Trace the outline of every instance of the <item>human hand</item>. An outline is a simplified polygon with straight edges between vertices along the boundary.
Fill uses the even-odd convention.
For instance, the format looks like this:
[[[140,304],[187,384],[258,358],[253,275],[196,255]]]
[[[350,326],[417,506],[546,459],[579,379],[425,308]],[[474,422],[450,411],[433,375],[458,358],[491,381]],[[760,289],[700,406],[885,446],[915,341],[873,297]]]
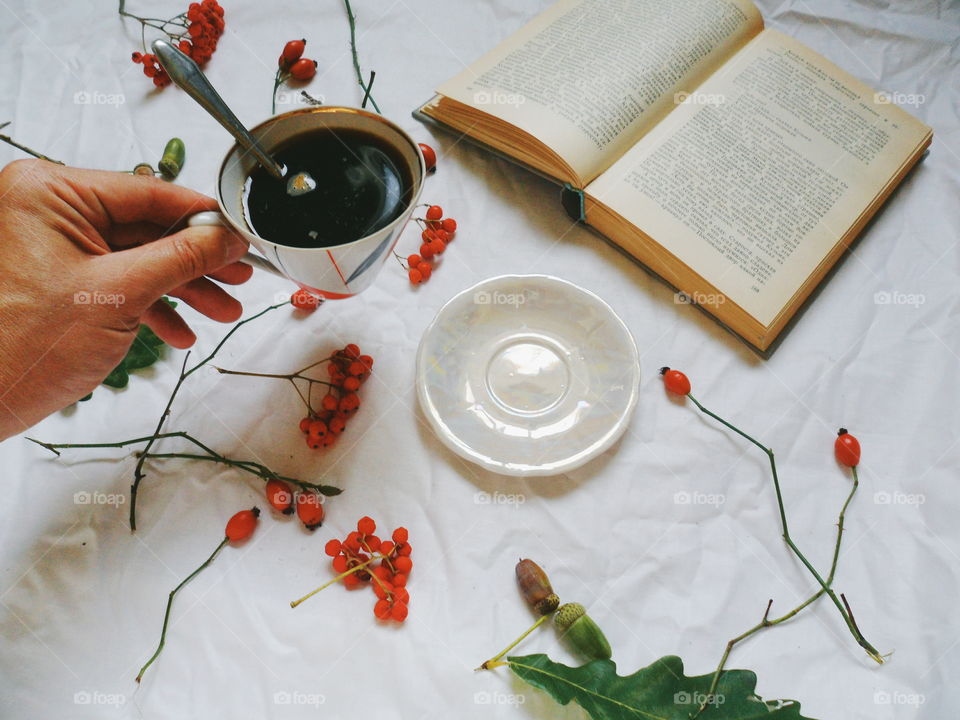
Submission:
[[[242,314],[242,305],[215,283],[240,284],[250,277],[252,268],[237,261],[248,249],[244,240],[224,227],[184,227],[187,216],[218,207],[212,198],[162,180],[113,172],[69,168],[41,160],[18,160],[0,170],[0,440],[21,431],[92,391],[126,354],[141,322],[147,325],[162,339],[178,349],[191,346],[196,337],[181,317],[160,297],[173,295],[214,320],[232,323]]]

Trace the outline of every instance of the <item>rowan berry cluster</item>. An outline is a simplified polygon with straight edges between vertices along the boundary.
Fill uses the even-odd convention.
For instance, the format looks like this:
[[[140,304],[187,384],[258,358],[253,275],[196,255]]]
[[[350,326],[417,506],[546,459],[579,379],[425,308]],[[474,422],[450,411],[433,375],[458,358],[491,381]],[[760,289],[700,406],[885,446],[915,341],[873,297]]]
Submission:
[[[149,27],[161,30],[181,51],[189,56],[199,65],[203,65],[211,58],[224,31],[224,10],[216,0],[204,0],[190,4],[187,11],[165,21],[161,21],[151,18],[143,18],[122,11],[122,15],[138,20],[144,28]],[[163,87],[171,83],[169,76],[158,62],[156,56],[150,53],[133,52],[131,56],[132,61],[137,64],[142,64],[144,74],[152,79],[156,87]]]
[[[407,257],[405,266],[411,284],[417,285],[427,281],[431,277],[436,257],[444,253],[449,243],[453,240],[457,230],[457,221],[451,217],[444,217],[443,210],[439,205],[424,205],[427,209],[424,217],[415,217],[414,219],[422,229],[421,238],[422,242],[418,254],[412,254]]]
[[[413,564],[410,556],[412,551],[406,528],[399,527],[393,531],[390,540],[381,540],[376,534],[376,525],[373,519],[365,516],[358,521],[357,530],[349,533],[344,540],[333,539],[327,542],[324,552],[332,558],[332,567],[338,574],[338,580],[348,588],[354,588],[369,584],[377,598],[374,608],[374,615],[381,620],[404,621],[408,615],[409,595],[406,586]]]
[[[373,360],[371,356],[361,354],[359,346],[351,343],[328,358],[327,370],[329,381],[310,380],[310,389],[315,384],[321,384],[328,387],[328,391],[321,399],[319,408],[314,408],[307,394],[308,415],[301,419],[299,426],[305,437],[306,444],[313,449],[330,446],[335,443],[339,435],[345,430],[347,421],[357,412],[360,406],[360,399],[357,392],[372,372]]]

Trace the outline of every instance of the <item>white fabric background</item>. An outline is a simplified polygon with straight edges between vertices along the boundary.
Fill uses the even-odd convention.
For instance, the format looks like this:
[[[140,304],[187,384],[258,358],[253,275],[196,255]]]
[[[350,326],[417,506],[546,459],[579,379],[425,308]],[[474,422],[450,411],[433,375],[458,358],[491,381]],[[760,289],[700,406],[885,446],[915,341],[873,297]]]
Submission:
[[[620,671],[631,671],[665,654],[679,654],[691,674],[712,671],[727,640],[757,621],[769,597],[784,612],[815,588],[780,540],[775,502],[763,455],[664,395],[656,369],[665,363],[688,371],[698,398],[766,440],[778,453],[793,534],[818,567],[829,563],[836,515],[850,482],[831,457],[835,428],[843,423],[859,436],[864,449],[861,492],[852,505],[836,587],[848,594],[867,637],[893,660],[878,668],[859,650],[826,600],[780,629],[759,635],[735,649],[730,666],[756,669],[762,696],[799,698],[811,718],[944,718],[956,713],[960,634],[955,607],[960,585],[956,490],[960,333],[958,51],[960,4],[929,0],[761,1],[767,24],[794,35],[877,89],[925,96],[914,112],[936,130],[932,152],[880,214],[770,361],[762,361],[699,312],[673,302],[672,292],[561,213],[556,187],[415,122],[408,113],[438,85],[546,6],[546,0],[470,2],[357,0],[362,66],[377,70],[375,94],[385,113],[440,152],[440,168],[423,195],[459,219],[462,230],[429,284],[414,291],[396,265],[388,265],[372,290],[301,320],[283,309],[240,332],[219,359],[225,367],[289,371],[351,340],[376,356],[375,378],[363,389],[364,405],[333,452],[311,453],[299,439],[297,399],[285,384],[197,373],[184,387],[169,426],[188,429],[227,454],[256,457],[289,473],[328,478],[346,491],[328,505],[329,523],[314,536],[267,513],[253,542],[224,553],[177,598],[166,649],[135,694],[134,675],[157,642],[167,592],[213,550],[228,515],[261,500],[261,482],[211,465],[176,461],[152,466],[142,488],[139,532],[126,529],[127,507],[75,505],[76,492],[127,493],[134,460],[122,451],[74,451],[57,461],[19,437],[0,445],[4,499],[0,507],[0,718],[334,718],[579,718],[578,710],[559,709],[503,672],[478,675],[471,670],[525,628],[530,618],[514,587],[513,566],[519,555],[540,560],[564,599],[584,602],[611,639]],[[484,473],[447,452],[426,428],[414,401],[414,352],[421,332],[445,299],[478,280],[505,272],[549,272],[575,281],[603,296],[628,322],[642,353],[642,396],[627,435],[607,454],[567,476],[525,482]],[[189,156],[180,182],[207,193],[229,137],[174,87],[157,94],[127,57],[139,45],[136,23],[120,21],[110,3],[0,1],[0,117],[17,140],[80,166],[119,169],[157,158],[168,136],[182,136]],[[208,73],[243,121],[266,117],[275,59],[284,40],[305,35],[321,70],[308,89],[331,103],[357,104],[345,15],[339,1],[255,3],[226,0],[227,30]],[[322,543],[347,532],[362,514],[409,528],[415,549],[410,620],[402,627],[378,627],[372,615],[373,595],[332,588],[293,612],[286,602],[331,576]],[[120,393],[101,387],[91,401],[47,419],[28,434],[52,441],[107,441],[151,431],[183,356],[173,352]],[[237,292],[250,312],[291,291],[290,285],[261,274]],[[568,658],[548,629],[519,649]],[[187,311],[207,351],[226,330]],[[167,17],[182,8],[167,1],[130,3],[130,10]],[[121,106],[74,103],[80,91],[124,95]],[[675,503],[682,491],[723,495],[723,506]],[[281,692],[323,696],[322,706],[276,704]],[[878,304],[875,293],[920,294],[923,304]],[[523,505],[483,504],[481,493],[522,494]],[[2,145],[0,163],[22,156]],[[76,704],[76,693],[91,693],[92,705]]]

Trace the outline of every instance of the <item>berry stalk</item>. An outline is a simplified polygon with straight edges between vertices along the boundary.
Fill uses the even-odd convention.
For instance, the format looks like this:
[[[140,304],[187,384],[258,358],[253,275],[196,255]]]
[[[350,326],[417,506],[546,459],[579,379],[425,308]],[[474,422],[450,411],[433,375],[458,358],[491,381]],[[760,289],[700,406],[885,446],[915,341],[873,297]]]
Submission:
[[[295,608],[302,603],[328,587],[340,581],[346,577],[362,570],[369,565],[377,560],[381,560],[385,557],[381,555],[376,555],[338,575],[332,579],[300,598],[290,602],[291,608]]]

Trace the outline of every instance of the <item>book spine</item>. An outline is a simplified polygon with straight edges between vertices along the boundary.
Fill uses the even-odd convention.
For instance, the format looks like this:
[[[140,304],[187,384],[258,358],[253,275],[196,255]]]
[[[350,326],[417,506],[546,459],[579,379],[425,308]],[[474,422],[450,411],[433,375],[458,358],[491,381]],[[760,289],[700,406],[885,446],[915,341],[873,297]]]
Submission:
[[[583,190],[574,187],[569,183],[564,183],[561,190],[561,204],[563,208],[574,221],[585,224],[586,220],[584,194]]]

